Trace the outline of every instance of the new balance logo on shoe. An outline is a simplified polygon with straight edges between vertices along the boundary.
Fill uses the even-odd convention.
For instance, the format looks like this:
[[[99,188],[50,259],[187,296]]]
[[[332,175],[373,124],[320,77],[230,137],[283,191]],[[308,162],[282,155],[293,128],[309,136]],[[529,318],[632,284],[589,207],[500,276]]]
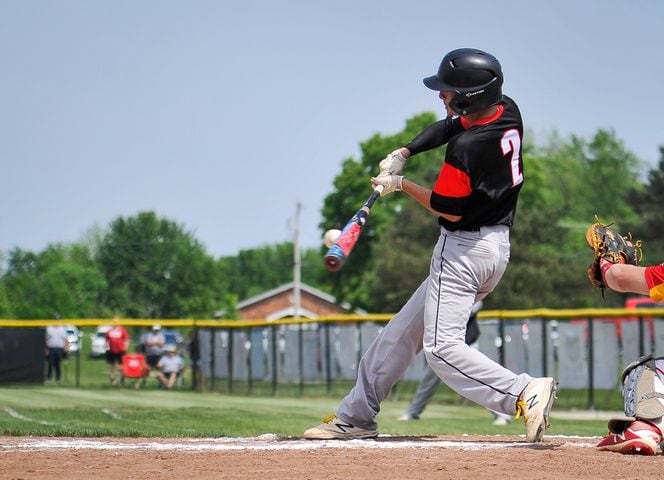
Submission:
[[[367,429],[355,426],[338,418],[334,415],[323,420],[323,423],[304,432],[303,438],[313,440],[320,440],[337,439],[342,440],[374,438],[378,436],[378,431],[374,429]]]
[[[352,429],[354,428],[354,426],[350,424],[346,423],[342,423],[341,421],[337,419],[338,420],[332,424],[339,430],[344,433],[346,433]]]
[[[536,399],[538,398],[537,395],[534,395],[524,401],[528,404],[528,410],[530,410],[538,404],[540,402]]]

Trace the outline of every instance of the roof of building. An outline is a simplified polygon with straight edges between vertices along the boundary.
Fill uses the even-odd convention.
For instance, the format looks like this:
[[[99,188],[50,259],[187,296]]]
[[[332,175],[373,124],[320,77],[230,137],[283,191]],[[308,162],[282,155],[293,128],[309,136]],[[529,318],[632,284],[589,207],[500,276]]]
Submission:
[[[236,306],[237,309],[241,309],[275,296],[288,291],[294,290],[295,286],[294,282],[289,282],[273,289],[261,293],[241,301]],[[334,304],[336,303],[335,297],[327,293],[306,284],[302,283],[300,285],[300,290],[327,302]],[[341,305],[342,308],[349,309],[348,305]]]

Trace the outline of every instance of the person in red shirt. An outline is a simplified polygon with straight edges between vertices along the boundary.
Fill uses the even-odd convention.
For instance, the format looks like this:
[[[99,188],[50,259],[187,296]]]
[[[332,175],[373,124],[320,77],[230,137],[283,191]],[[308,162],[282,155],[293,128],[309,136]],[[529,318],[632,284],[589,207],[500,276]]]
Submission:
[[[129,338],[128,332],[123,326],[119,324],[119,320],[116,317],[114,326],[104,334],[105,336],[107,344],[106,359],[110,369],[110,378],[112,383],[118,383],[120,379],[118,373],[118,367],[121,365],[123,356],[126,354],[128,348]]]

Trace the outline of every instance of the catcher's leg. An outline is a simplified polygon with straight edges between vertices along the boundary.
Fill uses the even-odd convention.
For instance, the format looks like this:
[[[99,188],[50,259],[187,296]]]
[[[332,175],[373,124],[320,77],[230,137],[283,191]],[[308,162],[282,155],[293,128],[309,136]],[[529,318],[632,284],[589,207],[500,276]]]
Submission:
[[[664,412],[664,384],[662,377],[664,362],[664,357],[654,358],[648,355],[629,364],[621,374],[622,389],[625,415],[611,418],[608,423],[609,433],[598,445],[598,449],[627,454],[654,455],[659,452],[663,434],[662,427]]]
[[[638,420],[633,422],[621,434],[609,433],[597,446],[598,450],[611,451],[624,454],[654,455],[659,452],[659,444],[662,438],[661,430],[656,426],[648,422]]]

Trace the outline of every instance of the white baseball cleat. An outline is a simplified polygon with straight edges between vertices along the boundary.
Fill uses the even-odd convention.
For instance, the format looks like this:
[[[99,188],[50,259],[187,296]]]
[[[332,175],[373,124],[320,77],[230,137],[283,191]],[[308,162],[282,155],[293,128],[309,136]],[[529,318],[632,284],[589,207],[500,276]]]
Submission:
[[[549,426],[549,415],[556,395],[557,384],[553,378],[548,377],[532,379],[521,394],[517,402],[517,412],[515,418],[516,419],[523,415],[527,428],[526,438],[528,442],[541,442],[544,432]]]
[[[367,429],[356,427],[351,424],[340,419],[333,415],[323,420],[323,423],[315,427],[309,429],[304,432],[303,438],[311,440],[316,440],[339,439],[343,440],[358,439],[366,439],[378,437],[378,431],[374,429]]]

